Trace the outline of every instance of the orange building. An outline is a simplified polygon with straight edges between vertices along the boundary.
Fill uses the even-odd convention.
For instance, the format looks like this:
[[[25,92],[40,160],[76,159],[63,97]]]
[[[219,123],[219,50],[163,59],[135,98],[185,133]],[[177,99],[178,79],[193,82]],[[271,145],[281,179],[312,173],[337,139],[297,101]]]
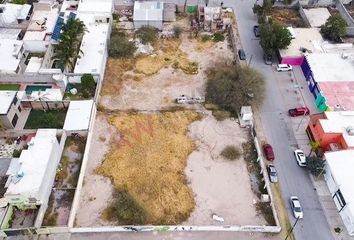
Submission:
[[[306,129],[306,132],[310,141],[318,142],[324,151],[332,151],[344,149],[354,149],[354,111],[333,111],[331,112],[325,112],[311,115],[309,123]]]

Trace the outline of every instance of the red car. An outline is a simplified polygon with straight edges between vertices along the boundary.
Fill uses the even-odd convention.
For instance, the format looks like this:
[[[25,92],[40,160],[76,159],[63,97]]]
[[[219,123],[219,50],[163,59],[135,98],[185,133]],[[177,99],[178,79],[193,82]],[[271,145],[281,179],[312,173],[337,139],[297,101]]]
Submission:
[[[263,147],[264,152],[267,160],[271,161],[275,159],[274,153],[271,145],[269,144],[264,144]]]
[[[309,115],[310,113],[310,112],[309,108],[305,107],[297,107],[299,108],[289,109],[289,111],[288,111],[290,116],[293,117],[300,116]]]

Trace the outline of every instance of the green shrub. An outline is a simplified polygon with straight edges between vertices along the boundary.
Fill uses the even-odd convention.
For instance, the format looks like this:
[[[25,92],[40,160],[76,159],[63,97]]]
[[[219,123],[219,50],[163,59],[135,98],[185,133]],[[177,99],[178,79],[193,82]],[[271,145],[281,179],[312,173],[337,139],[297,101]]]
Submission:
[[[214,42],[218,42],[226,40],[225,39],[225,38],[223,34],[224,33],[219,32],[215,32],[217,33],[214,33],[212,38]]]
[[[141,225],[145,224],[145,211],[135,200],[128,192],[127,190],[117,190],[113,195],[114,200],[105,211],[104,215],[105,214],[108,220],[117,222],[121,225]]]
[[[128,39],[124,32],[117,30],[113,30],[112,33],[110,41],[109,52],[109,56],[115,58],[132,58],[136,50],[135,43],[133,42],[128,41]]]
[[[27,3],[27,1],[25,0],[12,0],[11,3],[16,4],[23,5]]]
[[[212,40],[212,37],[209,35],[202,35],[201,37],[201,41],[204,42],[206,42]]]
[[[96,84],[94,79],[92,75],[93,74],[83,74],[81,78],[81,89],[85,98],[92,96],[94,96],[95,91],[96,87]]]
[[[222,151],[220,155],[225,158],[229,160],[235,160],[240,158],[241,154],[241,153],[240,149],[235,146],[231,145],[227,146],[222,150]]]
[[[13,153],[13,158],[17,158],[20,157],[22,150],[23,149],[15,149]]]
[[[230,112],[222,110],[216,110],[212,111],[212,114],[217,121],[222,121],[226,119],[230,118],[231,114]]]
[[[174,36],[176,38],[180,38],[181,33],[182,35],[183,30],[181,26],[177,25],[176,24],[173,28]]]
[[[152,44],[156,42],[158,37],[158,30],[155,28],[151,26],[143,26],[139,29],[138,29],[136,33],[138,38],[140,38],[142,43],[145,44],[150,43]]]

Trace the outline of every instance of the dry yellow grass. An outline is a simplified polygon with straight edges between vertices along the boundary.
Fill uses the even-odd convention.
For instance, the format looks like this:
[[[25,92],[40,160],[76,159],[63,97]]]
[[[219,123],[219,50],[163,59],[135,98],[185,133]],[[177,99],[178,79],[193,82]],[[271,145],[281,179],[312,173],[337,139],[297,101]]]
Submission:
[[[101,91],[101,95],[113,95],[118,94],[121,88],[124,79],[123,76],[125,72],[129,71],[134,69],[136,59],[117,59],[109,58],[106,67],[105,75]]]
[[[196,47],[196,51],[201,52],[205,51],[205,50],[210,48],[214,46],[215,44],[215,42],[211,40],[207,41],[202,41],[201,37],[199,37],[196,41]]]
[[[97,172],[111,178],[116,189],[126,189],[138,204],[143,208],[146,213],[146,224],[176,224],[180,223],[188,218],[195,205],[195,203],[192,190],[187,186],[184,171],[188,155],[193,151],[195,147],[193,143],[186,135],[188,125],[200,117],[197,113],[189,111],[178,111],[153,114],[147,114],[137,113],[133,114],[123,113],[110,117],[110,123],[118,129],[120,133],[120,140],[111,149],[107,155],[103,163],[97,170]]]

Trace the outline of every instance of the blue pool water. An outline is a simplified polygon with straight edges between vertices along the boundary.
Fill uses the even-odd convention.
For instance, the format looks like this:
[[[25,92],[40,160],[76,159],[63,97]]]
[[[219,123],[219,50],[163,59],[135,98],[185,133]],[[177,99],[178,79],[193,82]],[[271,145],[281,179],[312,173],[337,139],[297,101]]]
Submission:
[[[27,85],[25,89],[26,93],[26,94],[30,95],[33,91],[45,91],[45,90],[53,87],[49,85]]]

